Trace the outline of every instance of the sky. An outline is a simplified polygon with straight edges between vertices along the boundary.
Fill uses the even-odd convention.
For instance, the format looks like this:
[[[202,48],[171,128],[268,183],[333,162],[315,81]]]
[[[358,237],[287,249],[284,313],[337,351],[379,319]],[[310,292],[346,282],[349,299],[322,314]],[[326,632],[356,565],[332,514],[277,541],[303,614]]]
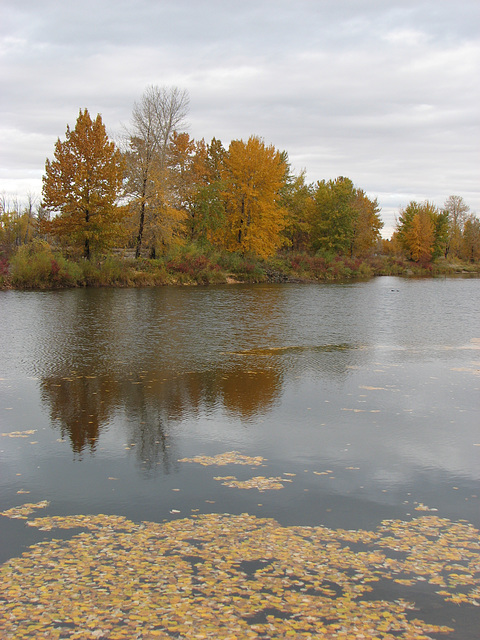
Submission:
[[[449,195],[461,195],[472,211],[480,216],[480,2],[475,0],[201,0],[0,0],[0,196],[11,202],[32,196],[40,199],[46,157],[52,158],[56,139],[64,139],[67,125],[74,127],[80,109],[87,108],[92,116],[100,113],[112,139],[119,140],[129,122],[133,107],[149,85],[186,89],[191,99],[186,130],[194,139],[220,139],[227,148],[231,140],[257,136],[280,150],[286,150],[295,173],[305,170],[308,182],[345,176],[380,204],[385,236],[390,236],[400,209],[413,200],[428,200],[441,207]]]

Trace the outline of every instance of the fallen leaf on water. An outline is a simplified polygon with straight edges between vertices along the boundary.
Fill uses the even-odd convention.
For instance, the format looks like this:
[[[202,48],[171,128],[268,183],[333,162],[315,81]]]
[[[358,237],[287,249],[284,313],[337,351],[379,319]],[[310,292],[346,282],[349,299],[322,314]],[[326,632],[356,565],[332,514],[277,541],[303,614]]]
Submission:
[[[282,481],[286,483],[286,480],[280,477],[271,477],[257,476],[250,479],[241,481],[234,476],[226,476],[224,477],[214,477],[215,480],[222,481],[223,485],[233,488],[246,489],[257,489],[261,492],[267,490],[278,490],[284,488]]]
[[[20,437],[24,438],[37,432],[37,429],[32,429],[34,430],[14,431],[6,433],[2,433],[2,436],[5,436],[13,438]]]
[[[236,451],[232,451],[214,456],[196,456],[192,458],[183,458],[178,461],[183,462],[197,463],[206,466],[223,466],[231,464],[248,465],[259,466],[266,460],[260,456],[252,457],[243,455]]]
[[[280,526],[275,520],[248,515],[208,514],[161,523],[145,522],[137,524],[119,515],[40,516],[27,524],[45,532],[54,529],[83,529],[69,539],[46,540],[32,546],[18,558],[12,558],[0,567],[0,599],[2,603],[1,638],[53,638],[130,640],[134,638],[215,638],[219,640],[282,638],[322,638],[326,640],[354,638],[425,640],[453,630],[443,625],[422,620],[413,598],[385,599],[374,592],[378,582],[395,581],[407,591],[420,580],[445,585],[435,596],[459,607],[480,605],[480,532],[468,523],[453,522],[429,514],[410,521],[386,520],[374,531],[332,529],[321,526]],[[432,609],[428,618],[443,617],[442,609]],[[361,545],[361,550],[351,548],[351,544]]]
[[[29,503],[0,512],[0,515],[10,518],[16,519],[17,518],[24,519],[33,512],[37,509],[42,509],[47,507],[51,502],[44,500],[36,503]]]

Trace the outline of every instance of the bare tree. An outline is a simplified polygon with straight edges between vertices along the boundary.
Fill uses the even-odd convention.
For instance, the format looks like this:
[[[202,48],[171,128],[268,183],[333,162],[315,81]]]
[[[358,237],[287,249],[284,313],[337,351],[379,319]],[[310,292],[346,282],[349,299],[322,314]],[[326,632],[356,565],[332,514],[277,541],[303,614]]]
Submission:
[[[24,240],[24,245],[28,242],[31,229],[34,223],[34,217],[35,219],[34,210],[35,205],[38,209],[38,197],[30,191],[27,195],[27,200],[26,205],[24,209],[24,213],[26,217],[26,224]]]
[[[444,204],[444,210],[448,215],[448,219],[449,225],[445,256],[447,256],[449,252],[458,256],[461,248],[461,240],[464,226],[469,210],[469,206],[466,204],[461,196],[451,195],[446,200]]]
[[[142,246],[146,213],[149,205],[155,201],[156,190],[155,185],[165,168],[166,150],[171,135],[179,126],[184,125],[189,105],[189,97],[187,92],[176,87],[168,87],[148,86],[140,101],[134,104],[130,127],[127,128],[129,139],[129,148],[127,152],[127,165],[128,169],[127,186],[128,195],[133,198],[138,208],[138,229],[135,254],[136,258],[140,257]]]

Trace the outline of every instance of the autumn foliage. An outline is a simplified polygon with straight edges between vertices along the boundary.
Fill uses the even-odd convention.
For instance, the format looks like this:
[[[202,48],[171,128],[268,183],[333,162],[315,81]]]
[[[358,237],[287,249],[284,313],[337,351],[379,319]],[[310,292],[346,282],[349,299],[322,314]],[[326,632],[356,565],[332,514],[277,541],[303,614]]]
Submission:
[[[100,114],[93,122],[86,108],[80,112],[74,129],[67,128],[65,141],[57,140],[53,161],[47,159],[43,181],[43,200],[46,211],[57,215],[51,220],[43,220],[42,230],[65,239],[70,244],[83,247],[84,257],[89,258],[92,248],[101,248],[112,245],[121,234],[120,224],[125,214],[124,208],[118,205],[123,180],[124,166],[121,154],[109,140]]]
[[[377,200],[343,176],[308,184],[305,171],[293,173],[286,151],[280,151],[257,136],[231,141],[226,149],[220,140],[196,140],[182,130],[188,106],[188,95],[176,89],[149,87],[135,107],[122,151],[108,138],[101,116],[92,119],[87,109],[81,110],[74,128],[67,127],[64,141],[57,139],[52,159],[46,159],[42,201],[35,216],[31,197],[28,207],[10,209],[0,201],[0,257],[6,264],[13,251],[37,238],[67,256],[106,256],[110,250],[125,251],[138,261],[159,257],[180,277],[187,277],[198,264],[199,282],[215,279],[222,263],[231,263],[227,270],[235,272],[234,261],[219,256],[239,255],[243,274],[256,269],[255,260],[271,260],[282,253],[291,267],[312,275],[358,272],[357,260],[374,260],[379,253],[426,266],[440,257],[474,262],[480,260],[480,222],[459,196],[449,196],[442,210],[430,202],[410,202],[399,214],[396,230],[390,241],[381,241],[382,220]],[[2,278],[8,277],[8,267],[2,267]],[[113,279],[131,281],[120,273]],[[26,253],[18,256],[18,271]],[[162,271],[154,280],[165,278]]]

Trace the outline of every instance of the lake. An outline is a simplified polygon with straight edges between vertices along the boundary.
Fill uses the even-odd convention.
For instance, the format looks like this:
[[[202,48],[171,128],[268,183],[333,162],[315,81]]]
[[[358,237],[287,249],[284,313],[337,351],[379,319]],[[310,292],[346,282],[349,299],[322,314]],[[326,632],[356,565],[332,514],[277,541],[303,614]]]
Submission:
[[[5,638],[447,638],[472,640],[480,638],[480,279],[407,279],[383,277],[364,282],[341,284],[275,284],[133,289],[85,289],[45,292],[0,291],[0,562],[0,637]]]

